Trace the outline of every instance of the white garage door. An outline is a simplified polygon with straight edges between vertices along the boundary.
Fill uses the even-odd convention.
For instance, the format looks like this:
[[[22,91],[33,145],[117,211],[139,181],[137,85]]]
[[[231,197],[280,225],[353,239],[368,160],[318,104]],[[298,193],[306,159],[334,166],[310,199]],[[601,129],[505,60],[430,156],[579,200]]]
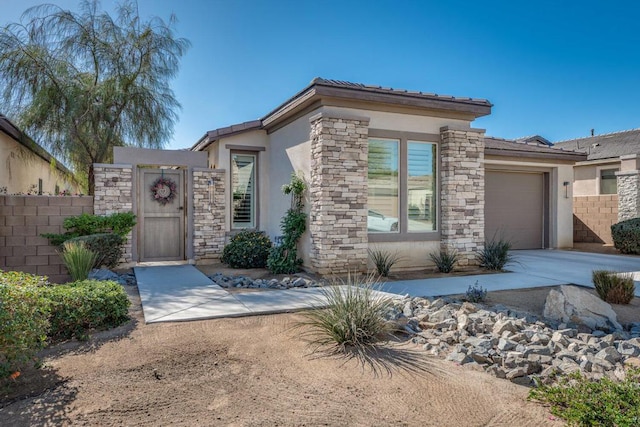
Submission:
[[[544,237],[544,173],[533,173],[494,171],[487,170],[485,177],[485,236],[487,241],[494,237],[499,238],[503,237],[511,241],[514,249],[536,249],[543,248]]]

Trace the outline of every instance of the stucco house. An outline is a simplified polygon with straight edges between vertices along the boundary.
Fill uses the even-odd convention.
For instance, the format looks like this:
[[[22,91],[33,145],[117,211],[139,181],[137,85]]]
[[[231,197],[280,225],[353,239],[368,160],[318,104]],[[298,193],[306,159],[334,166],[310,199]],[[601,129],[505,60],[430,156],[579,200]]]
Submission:
[[[64,191],[74,194],[79,193],[79,186],[72,173],[62,164],[54,158],[43,148],[25,134],[5,116],[0,113],[0,194],[58,194]]]
[[[610,226],[619,221],[640,216],[640,129],[631,130],[593,136],[558,142],[553,145],[559,148],[585,153],[588,159],[576,163],[574,167],[573,191],[574,199],[574,242],[583,242],[612,243]]]

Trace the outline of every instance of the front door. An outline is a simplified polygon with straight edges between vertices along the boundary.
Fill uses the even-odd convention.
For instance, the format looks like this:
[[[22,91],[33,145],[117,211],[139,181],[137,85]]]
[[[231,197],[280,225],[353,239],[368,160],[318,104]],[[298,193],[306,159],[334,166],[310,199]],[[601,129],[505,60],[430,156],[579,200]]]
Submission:
[[[161,261],[184,260],[185,236],[185,208],[184,171],[172,169],[153,169],[141,168],[139,172],[139,210],[140,236],[139,249],[140,261]]]

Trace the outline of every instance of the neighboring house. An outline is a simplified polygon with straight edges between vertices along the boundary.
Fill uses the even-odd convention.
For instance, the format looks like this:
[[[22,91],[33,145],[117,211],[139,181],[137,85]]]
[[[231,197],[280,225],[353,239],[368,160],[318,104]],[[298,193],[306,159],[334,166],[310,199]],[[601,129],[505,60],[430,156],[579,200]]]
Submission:
[[[559,148],[581,152],[587,154],[587,160],[575,164],[574,171],[573,195],[574,199],[574,242],[585,242],[612,243],[610,226],[618,221],[640,216],[640,181],[638,177],[640,162],[640,129],[630,130],[558,142],[553,145]]]
[[[79,193],[79,186],[71,172],[54,158],[44,149],[25,134],[4,116],[0,114],[0,194],[47,194],[54,195],[65,191],[74,194]]]
[[[573,241],[571,184],[574,162],[586,160],[586,156],[553,148],[544,138],[534,137],[515,141],[484,137],[484,130],[470,127],[474,119],[490,114],[492,105],[484,99],[459,98],[316,78],[307,87],[260,119],[207,132],[191,150],[206,152],[210,169],[226,171],[224,232],[231,233],[244,228],[263,230],[272,237],[280,235],[280,221],[289,205],[289,198],[281,193],[282,184],[288,183],[292,172],[302,171],[308,184],[307,209],[309,214],[308,229],[302,241],[300,253],[307,269],[324,275],[362,268],[367,264],[368,249],[383,249],[400,255],[399,268],[422,268],[431,265],[428,254],[444,247],[454,248],[461,254],[461,265],[473,264],[476,251],[493,237],[510,239],[518,249],[571,247]]]

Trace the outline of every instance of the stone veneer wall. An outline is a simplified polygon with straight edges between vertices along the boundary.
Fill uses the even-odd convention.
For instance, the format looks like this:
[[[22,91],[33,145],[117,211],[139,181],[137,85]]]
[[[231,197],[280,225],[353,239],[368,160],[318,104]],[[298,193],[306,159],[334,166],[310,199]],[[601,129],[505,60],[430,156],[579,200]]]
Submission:
[[[40,235],[46,233],[60,234],[65,231],[62,225],[65,218],[79,215],[83,213],[93,213],[93,198],[89,196],[37,196],[1,195],[0,200],[0,269],[8,271],[20,271],[33,274],[48,276],[51,283],[63,283],[71,280],[58,252],[58,248],[49,244],[48,240]]]
[[[368,128],[369,120],[365,118],[330,117],[323,113],[311,116],[311,163],[309,195],[310,201],[310,212],[309,229],[311,241],[310,269],[320,275],[343,274],[352,271],[366,271],[368,254],[367,211],[368,185],[367,181],[368,161]]]
[[[574,242],[591,243],[604,243],[611,244],[612,240],[610,227],[618,221],[618,196],[614,194],[610,195],[586,196],[577,196],[573,198],[573,208]]]
[[[132,188],[133,182],[133,169],[131,165],[94,164],[95,187],[94,202],[94,213],[97,215],[107,215],[116,213],[133,212]],[[132,233],[130,233],[124,246],[124,252],[122,262],[127,263],[132,262]]]
[[[225,199],[225,170],[193,169],[193,207],[194,211],[193,228],[193,240],[194,258],[196,262],[219,259],[225,244],[225,214],[226,210]],[[212,177],[214,181],[212,189],[208,182]]]
[[[640,172],[636,170],[632,171],[616,172],[617,180],[618,206],[618,222],[621,221],[633,218],[640,217]]]
[[[459,265],[464,266],[475,264],[476,252],[483,248],[485,238],[484,233],[484,211],[485,191],[484,156],[484,131],[477,129],[460,129],[447,126],[440,129],[441,137],[440,155],[441,159],[441,221],[441,246],[456,249],[460,255]]]

